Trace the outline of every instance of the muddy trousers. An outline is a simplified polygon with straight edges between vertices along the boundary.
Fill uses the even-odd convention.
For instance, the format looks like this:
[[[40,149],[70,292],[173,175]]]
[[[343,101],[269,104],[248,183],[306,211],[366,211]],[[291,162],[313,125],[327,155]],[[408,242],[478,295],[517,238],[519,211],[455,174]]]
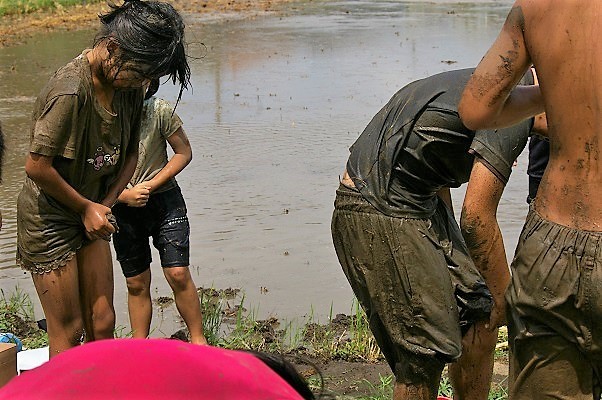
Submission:
[[[331,227],[335,249],[342,268],[355,294],[366,313],[373,333],[380,348],[396,376],[398,382],[410,384],[422,384],[444,367],[445,363],[454,361],[460,356],[462,335],[476,321],[488,318],[492,303],[489,291],[469,256],[456,223],[448,209],[441,203],[433,217],[425,219],[388,217],[375,209],[357,191],[341,186],[337,192]]]
[[[512,280],[507,293],[510,358],[510,398],[518,400],[529,399],[551,399],[582,400],[599,399],[602,367],[602,262],[602,232],[586,232],[556,224],[541,217],[532,207],[520,236],[512,268]]]

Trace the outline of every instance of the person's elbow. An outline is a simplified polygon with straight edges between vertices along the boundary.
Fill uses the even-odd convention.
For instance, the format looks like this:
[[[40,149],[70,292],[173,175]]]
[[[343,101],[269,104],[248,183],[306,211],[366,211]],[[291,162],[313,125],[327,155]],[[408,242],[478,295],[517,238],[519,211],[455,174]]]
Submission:
[[[39,156],[36,154],[32,154],[27,157],[25,165],[25,172],[28,177],[33,181],[38,183],[43,180],[47,173],[49,165],[44,162],[44,158]]]
[[[486,129],[491,118],[485,110],[473,101],[467,98],[467,94],[464,94],[461,99],[458,105],[458,112],[462,122],[467,128],[471,130]]]
[[[476,235],[481,224],[479,213],[470,208],[464,207],[463,206],[460,218],[460,226],[461,232],[464,237],[468,242],[468,238],[474,237]]]

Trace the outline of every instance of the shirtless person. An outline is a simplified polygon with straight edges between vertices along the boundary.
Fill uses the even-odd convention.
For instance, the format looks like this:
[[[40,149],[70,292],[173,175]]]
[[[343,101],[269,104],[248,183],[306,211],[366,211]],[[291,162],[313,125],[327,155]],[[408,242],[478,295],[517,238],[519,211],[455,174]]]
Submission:
[[[490,383],[499,314],[497,305],[509,278],[499,287],[487,287],[488,279],[479,273],[471,259],[451,209],[450,187],[457,187],[468,181],[471,171],[476,180],[469,185],[469,190],[489,188],[491,202],[466,195],[471,200],[464,209],[464,219],[473,243],[470,250],[485,248],[498,249],[479,258],[479,262],[486,262],[491,254],[505,253],[495,218],[495,210],[513,162],[524,147],[533,125],[532,119],[498,134],[468,130],[459,120],[456,105],[472,70],[460,70],[443,73],[414,82],[401,89],[372,120],[352,147],[346,170],[337,194],[332,222],[333,241],[339,260],[356,296],[366,311],[372,331],[396,378],[394,399],[435,399],[444,363],[451,363],[449,372],[457,399],[487,400]],[[473,223],[480,217],[489,230]],[[534,83],[529,72],[525,77],[528,83]]]
[[[602,271],[599,261],[602,248],[602,159],[599,154],[602,135],[602,80],[602,47],[597,45],[602,31],[602,8],[599,1],[584,0],[562,1],[541,0],[537,1],[517,0],[514,5],[498,37],[479,65],[464,91],[459,109],[463,122],[472,129],[504,126],[546,110],[549,125],[550,159],[521,235],[512,267],[513,276],[506,294],[511,352],[510,396],[514,399],[540,399],[544,398],[583,399],[599,398],[602,367]],[[532,63],[537,69],[541,88],[516,86],[519,79]]]

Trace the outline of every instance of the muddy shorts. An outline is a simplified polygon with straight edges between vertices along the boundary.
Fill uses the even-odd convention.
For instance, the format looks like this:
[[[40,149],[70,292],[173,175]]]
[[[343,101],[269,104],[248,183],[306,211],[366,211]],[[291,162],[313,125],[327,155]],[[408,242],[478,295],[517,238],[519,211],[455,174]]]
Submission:
[[[180,188],[177,186],[172,189],[151,195],[146,206],[142,207],[130,207],[124,204],[118,204],[113,209],[113,214],[116,216],[120,231],[113,235],[115,251],[123,272],[126,278],[136,276],[148,269],[152,260],[149,242],[149,237],[153,237],[153,245],[159,252],[162,267],[189,266],[189,236],[190,230],[186,207]]]
[[[34,274],[44,274],[58,269],[66,265],[76,254],[79,249],[86,244],[85,228],[80,215],[42,191],[30,178],[26,177],[17,200],[17,243],[16,262],[21,268]]]
[[[599,399],[602,367],[602,262],[602,233],[582,231],[557,224],[543,219],[532,207],[520,236],[512,268],[512,280],[506,295],[508,306],[509,341],[511,352],[510,385],[511,399],[538,399],[543,398],[566,399]]]
[[[368,203],[358,192],[341,185],[337,191],[331,228],[336,254],[356,296],[366,312],[371,329],[381,350],[395,374],[398,382],[418,384],[426,382],[447,363],[456,360],[461,354],[461,338],[474,322],[487,319],[492,307],[491,294],[470,258],[458,226],[450,212],[441,201],[433,217],[429,219],[395,218],[384,215]]]

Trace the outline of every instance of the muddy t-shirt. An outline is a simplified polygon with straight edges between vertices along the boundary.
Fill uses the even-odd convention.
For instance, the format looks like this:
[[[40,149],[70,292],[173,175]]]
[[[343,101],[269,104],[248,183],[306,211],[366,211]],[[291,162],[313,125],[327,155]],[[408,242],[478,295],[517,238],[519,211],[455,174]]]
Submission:
[[[84,53],[57,71],[42,90],[35,103],[30,141],[30,153],[53,157],[53,166],[67,183],[83,196],[95,202],[101,202],[123,169],[125,155],[138,149],[139,128],[143,97],[142,89],[115,91],[111,113],[96,102],[90,66]],[[83,243],[85,236],[84,226],[80,215],[43,192],[32,179],[26,178],[18,200],[18,261],[23,267],[50,269],[63,265]]]
[[[364,198],[380,211],[389,216],[396,217],[427,218],[433,214],[437,205],[436,192],[445,187],[457,187],[469,180],[475,153],[489,169],[505,183],[510,175],[512,164],[525,146],[534,119],[529,119],[509,128],[493,131],[471,131],[462,124],[457,113],[457,104],[473,69],[465,69],[441,73],[409,84],[397,92],[391,99],[374,117],[350,149],[347,171]],[[533,84],[533,76],[529,71],[520,83]]]
[[[169,102],[155,97],[152,97],[144,102],[140,132],[139,155],[136,169],[128,187],[131,187],[141,182],[150,180],[155,177],[168,162],[167,147],[167,139],[180,128],[182,127],[182,122]],[[154,193],[166,191],[176,186],[176,182],[175,177],[171,179],[155,191]]]

